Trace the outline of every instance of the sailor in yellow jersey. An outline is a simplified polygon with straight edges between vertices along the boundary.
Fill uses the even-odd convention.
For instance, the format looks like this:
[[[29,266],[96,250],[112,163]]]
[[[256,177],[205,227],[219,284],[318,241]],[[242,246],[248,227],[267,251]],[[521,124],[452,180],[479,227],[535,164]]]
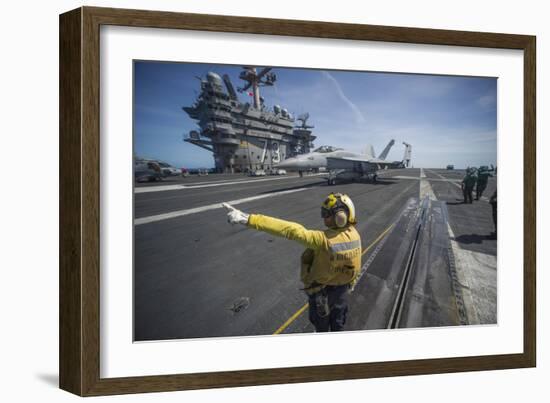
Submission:
[[[225,203],[224,207],[228,209],[228,221],[233,224],[239,224],[299,242],[306,248],[301,258],[301,279],[309,299],[309,318],[317,332],[338,331],[343,330],[348,310],[348,295],[358,278],[361,266],[361,238],[355,227],[356,219],[354,204],[346,194],[331,193],[321,205],[321,215],[327,228],[323,231],[319,230],[309,230],[296,223],[258,214],[247,214]]]

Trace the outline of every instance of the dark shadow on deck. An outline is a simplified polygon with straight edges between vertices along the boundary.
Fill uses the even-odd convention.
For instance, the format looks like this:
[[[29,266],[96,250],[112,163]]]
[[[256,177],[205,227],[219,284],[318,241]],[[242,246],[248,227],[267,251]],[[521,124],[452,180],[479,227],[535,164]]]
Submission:
[[[455,241],[459,243],[468,244],[480,244],[487,240],[492,240],[496,239],[496,237],[494,233],[490,233],[492,234],[483,235],[479,234],[465,234],[455,237]]]

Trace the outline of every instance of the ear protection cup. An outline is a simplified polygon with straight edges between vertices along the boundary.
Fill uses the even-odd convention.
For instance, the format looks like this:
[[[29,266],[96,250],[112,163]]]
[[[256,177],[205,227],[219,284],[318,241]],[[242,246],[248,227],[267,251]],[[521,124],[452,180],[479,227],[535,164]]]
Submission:
[[[342,228],[346,226],[348,220],[347,215],[344,211],[338,211],[335,215],[334,217],[336,226],[339,228]]]

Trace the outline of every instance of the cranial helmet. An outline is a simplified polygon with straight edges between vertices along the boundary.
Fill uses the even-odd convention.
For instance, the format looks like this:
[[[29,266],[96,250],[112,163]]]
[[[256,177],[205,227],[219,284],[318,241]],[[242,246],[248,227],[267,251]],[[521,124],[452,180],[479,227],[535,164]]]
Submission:
[[[355,208],[353,202],[347,195],[339,193],[330,193],[321,206],[321,216],[324,218],[334,216],[336,225],[338,228],[342,228],[349,224],[356,224]]]

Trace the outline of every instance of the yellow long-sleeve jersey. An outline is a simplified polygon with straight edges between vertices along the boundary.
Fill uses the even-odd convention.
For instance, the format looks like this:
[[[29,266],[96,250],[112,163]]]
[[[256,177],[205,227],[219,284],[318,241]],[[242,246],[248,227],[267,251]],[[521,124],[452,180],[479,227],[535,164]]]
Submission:
[[[250,214],[248,223],[248,227],[299,242],[307,248],[302,257],[301,279],[304,284],[304,289],[309,293],[313,293],[328,285],[335,285],[354,284],[360,272],[361,264],[361,241],[359,233],[352,224],[340,229],[309,230],[296,223],[258,214]]]

